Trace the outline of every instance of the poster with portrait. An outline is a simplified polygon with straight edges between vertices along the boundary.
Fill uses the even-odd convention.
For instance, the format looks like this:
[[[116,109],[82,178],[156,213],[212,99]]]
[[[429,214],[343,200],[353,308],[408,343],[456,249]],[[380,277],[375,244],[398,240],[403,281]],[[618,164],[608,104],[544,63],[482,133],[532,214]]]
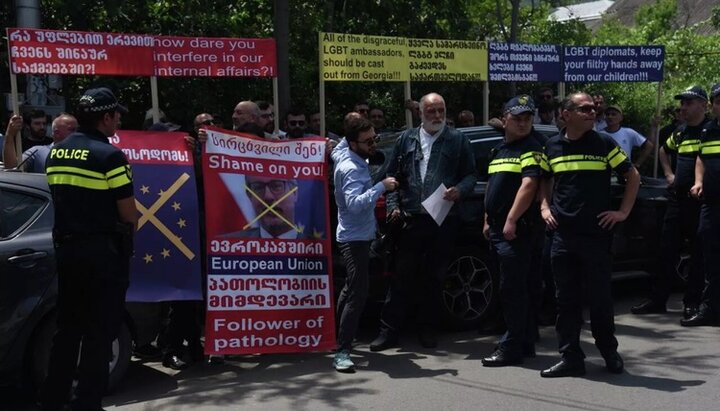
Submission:
[[[203,156],[207,247],[207,306],[205,351],[209,354],[239,354],[319,351],[332,349],[335,345],[333,306],[331,249],[328,207],[328,176],[324,138],[269,141],[245,134],[210,128]]]

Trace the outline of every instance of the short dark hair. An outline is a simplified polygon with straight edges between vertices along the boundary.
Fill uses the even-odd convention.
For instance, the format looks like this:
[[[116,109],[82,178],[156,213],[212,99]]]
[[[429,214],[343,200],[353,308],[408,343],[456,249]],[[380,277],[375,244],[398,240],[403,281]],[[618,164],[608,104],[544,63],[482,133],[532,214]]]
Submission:
[[[114,108],[109,110],[98,112],[87,111],[83,107],[83,102],[77,105],[76,116],[78,123],[79,127],[92,129],[96,128],[99,122],[104,118],[105,114],[109,114],[114,117],[116,111]]]
[[[373,128],[372,124],[369,120],[364,117],[359,118],[350,118],[347,124],[346,134],[346,138],[348,142],[357,142],[360,133],[367,131]]]
[[[582,95],[586,96],[592,100],[592,96],[585,92],[577,91],[579,92],[574,92],[566,96],[563,100],[561,104],[561,108],[564,110],[572,110],[576,108],[577,108],[577,104],[573,101],[574,98]]]
[[[259,109],[262,110],[267,110],[271,105],[268,101],[260,100],[259,100],[255,102]]]
[[[287,121],[288,117],[292,115],[293,116],[297,116],[304,115],[307,117],[305,112],[302,108],[298,107],[291,107],[288,111],[285,116],[285,120]]]
[[[31,120],[33,119],[40,118],[47,118],[46,114],[43,110],[39,110],[37,109],[31,111],[28,118]]]

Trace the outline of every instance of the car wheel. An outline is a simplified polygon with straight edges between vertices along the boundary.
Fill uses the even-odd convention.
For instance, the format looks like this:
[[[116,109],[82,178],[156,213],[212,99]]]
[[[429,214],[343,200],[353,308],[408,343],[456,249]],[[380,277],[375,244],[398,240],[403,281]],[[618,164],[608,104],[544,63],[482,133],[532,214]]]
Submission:
[[[442,313],[446,324],[455,329],[466,329],[475,328],[494,311],[496,305],[497,271],[488,257],[488,253],[476,248],[463,248],[455,256],[448,268],[446,277],[443,283],[441,298]]]
[[[57,317],[54,312],[44,319],[38,327],[32,342],[31,358],[29,363],[30,381],[35,388],[40,388],[47,374],[53,338],[55,334]],[[128,326],[124,321],[118,336],[112,343],[112,356],[109,365],[109,372],[108,391],[110,392],[117,388],[127,370],[129,365],[132,347],[132,340]]]

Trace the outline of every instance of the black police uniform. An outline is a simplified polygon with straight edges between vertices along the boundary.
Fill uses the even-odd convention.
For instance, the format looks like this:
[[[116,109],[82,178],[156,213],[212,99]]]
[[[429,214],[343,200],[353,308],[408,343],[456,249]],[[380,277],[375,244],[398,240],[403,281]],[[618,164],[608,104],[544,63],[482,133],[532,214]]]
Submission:
[[[55,210],[55,224],[53,232],[58,271],[58,331],[54,338],[43,402],[44,409],[60,409],[67,400],[78,361],[78,351],[82,342],[79,368],[79,379],[73,409],[98,410],[107,386],[108,376],[108,364],[111,358],[111,342],[116,338],[122,319],[129,272],[129,258],[132,253],[132,228],[120,223],[117,201],[134,195],[130,167],[123,153],[108,143],[108,138],[97,130],[81,129],[53,148],[47,160],[47,173]]]
[[[539,238],[536,234],[539,223],[539,204],[534,201],[518,221],[515,240],[509,241],[504,238],[503,229],[508,215],[512,207],[524,177],[541,177],[543,160],[542,147],[538,140],[531,135],[523,139],[507,143],[503,142],[493,149],[488,169],[489,177],[485,203],[491,243],[499,261],[501,273],[499,290],[503,312],[507,330],[500,340],[499,347],[509,359],[523,358],[523,351],[534,352],[534,343],[537,336],[537,328],[536,315],[538,290],[542,288],[540,282],[540,271],[532,269],[532,259]]]
[[[700,202],[689,195],[689,191],[694,183],[695,175],[695,162],[700,146],[700,139],[704,125],[692,126],[682,125],[666,141],[664,146],[666,151],[676,153],[677,161],[674,183],[668,188],[668,200],[661,235],[660,257],[656,260],[660,263],[654,281],[651,299],[656,303],[664,306],[669,297],[673,280],[676,276],[676,265],[684,239],[688,238],[691,255],[691,261],[690,272],[687,279],[687,286],[683,300],[686,308],[693,310],[699,305],[704,281],[701,244],[696,240],[700,210]]]
[[[702,302],[699,312],[710,322],[717,324],[720,320],[720,264],[717,263],[717,259],[720,254],[720,125],[716,119],[706,123],[704,132],[701,136],[700,155],[704,165],[702,205],[700,219],[700,227],[699,234],[703,241],[703,247],[706,275],[705,288],[702,295]]]
[[[611,210],[611,174],[612,170],[622,175],[632,168],[631,162],[610,136],[590,130],[577,140],[568,140],[563,132],[550,138],[544,148],[554,185],[551,211],[558,223],[551,249],[551,259],[557,290],[558,313],[556,327],[559,349],[563,359],[569,362],[581,362],[585,356],[579,344],[584,298],[583,282],[586,282],[587,298],[590,309],[591,327],[597,348],[605,358],[614,355],[618,344],[614,334],[615,329],[611,285],[611,248],[612,232],[604,229],[598,225],[598,215],[602,212]]]

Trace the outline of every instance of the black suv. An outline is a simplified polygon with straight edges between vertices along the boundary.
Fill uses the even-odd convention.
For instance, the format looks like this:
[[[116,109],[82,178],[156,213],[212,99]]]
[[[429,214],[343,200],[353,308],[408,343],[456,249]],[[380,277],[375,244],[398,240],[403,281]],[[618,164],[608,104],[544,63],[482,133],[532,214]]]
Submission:
[[[503,139],[501,132],[489,125],[458,129],[470,140],[476,163],[479,179],[471,195],[460,203],[461,228],[457,240],[454,255],[441,290],[442,310],[444,321],[450,328],[461,329],[476,327],[485,319],[494,314],[497,303],[498,270],[488,243],[482,235],[484,208],[484,197],[487,181],[489,151]],[[651,271],[653,259],[659,246],[660,229],[666,204],[665,191],[666,183],[661,179],[644,178],[634,208],[628,220],[615,228],[613,245],[614,259],[614,279],[645,276]],[[383,179],[396,140],[401,133],[388,133],[380,136],[377,153],[370,161],[371,172],[376,181]],[[377,301],[384,300],[387,283],[386,279],[387,271],[386,262],[378,256],[372,260],[370,299]],[[336,292],[344,283],[344,270],[342,257],[335,253],[334,266]],[[384,202],[381,198],[376,209],[380,233],[386,231]],[[547,136],[555,135],[558,131],[555,126],[534,125],[537,131]],[[613,187],[618,207],[623,189],[621,184],[614,182]]]

